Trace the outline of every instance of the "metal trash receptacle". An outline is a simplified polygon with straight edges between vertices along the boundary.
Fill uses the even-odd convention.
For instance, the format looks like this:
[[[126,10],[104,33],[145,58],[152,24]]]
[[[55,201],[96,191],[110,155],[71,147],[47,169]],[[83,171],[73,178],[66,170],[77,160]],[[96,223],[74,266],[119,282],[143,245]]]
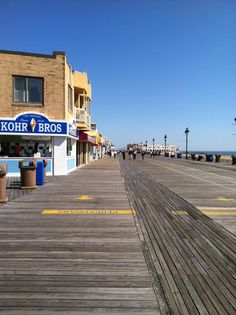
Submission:
[[[206,161],[209,162],[213,162],[213,154],[206,154]]]
[[[6,191],[7,185],[7,180],[6,176],[7,172],[7,168],[6,164],[2,163],[0,163],[0,203],[4,203],[8,202],[7,189]]]
[[[178,159],[182,158],[182,153],[177,153],[177,157]]]
[[[21,188],[24,189],[34,189],[37,187],[36,184],[36,161],[34,160],[21,160],[20,162],[19,160],[19,165],[21,176]]]
[[[220,156],[220,154],[215,154],[215,163],[220,163],[221,154]]]
[[[236,155],[231,155],[232,161],[232,165],[236,165]]]
[[[36,165],[37,163],[36,174],[36,185],[44,185],[44,164],[43,160],[37,160]]]

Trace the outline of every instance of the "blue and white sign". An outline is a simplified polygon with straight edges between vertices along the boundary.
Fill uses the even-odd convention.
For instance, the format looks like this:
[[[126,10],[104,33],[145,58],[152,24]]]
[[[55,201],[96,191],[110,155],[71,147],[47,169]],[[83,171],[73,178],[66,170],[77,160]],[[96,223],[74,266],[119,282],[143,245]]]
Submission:
[[[76,125],[76,121],[73,117],[68,124],[68,135],[77,139],[78,139],[78,130]]]
[[[65,122],[53,121],[40,114],[34,113],[25,113],[18,116],[14,119],[0,119],[0,134],[14,134],[47,135],[67,135],[67,123]]]

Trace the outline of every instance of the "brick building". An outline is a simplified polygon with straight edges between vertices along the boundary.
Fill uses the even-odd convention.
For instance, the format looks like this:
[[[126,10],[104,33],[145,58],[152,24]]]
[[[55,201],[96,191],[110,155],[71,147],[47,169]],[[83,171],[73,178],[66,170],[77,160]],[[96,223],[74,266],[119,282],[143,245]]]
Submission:
[[[45,156],[48,160],[47,173],[54,175],[64,175],[73,170],[80,164],[86,163],[90,160],[94,145],[97,145],[96,138],[87,136],[91,126],[90,106],[91,96],[91,86],[86,73],[75,72],[68,63],[64,52],[54,52],[50,55],[0,50],[0,160],[8,164],[8,172],[13,175],[19,172],[18,165],[19,159],[40,156]]]

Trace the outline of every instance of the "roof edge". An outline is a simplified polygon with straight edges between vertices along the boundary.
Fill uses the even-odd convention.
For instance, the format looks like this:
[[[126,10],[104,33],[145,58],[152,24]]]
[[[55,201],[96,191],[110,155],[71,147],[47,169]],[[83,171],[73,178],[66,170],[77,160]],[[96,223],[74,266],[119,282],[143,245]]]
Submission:
[[[4,50],[0,50],[0,53],[5,54],[10,54],[26,56],[42,57],[47,58],[56,58],[57,55],[61,55],[65,56],[65,52],[61,51],[53,51],[53,54],[52,55],[36,53],[26,52],[18,51]]]

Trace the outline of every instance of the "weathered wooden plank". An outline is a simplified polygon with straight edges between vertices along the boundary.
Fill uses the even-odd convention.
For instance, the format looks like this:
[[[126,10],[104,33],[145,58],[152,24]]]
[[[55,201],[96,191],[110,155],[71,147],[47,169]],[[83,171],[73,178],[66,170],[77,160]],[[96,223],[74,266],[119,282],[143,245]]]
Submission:
[[[189,314],[195,314],[197,309],[197,314],[235,314],[236,310],[235,308],[236,302],[235,282],[232,277],[232,272],[235,272],[235,241],[231,234],[223,230],[202,214],[198,210],[162,185],[158,184],[152,174],[152,178],[137,170],[136,166],[142,169],[141,165],[146,165],[135,161],[122,163],[130,198],[139,217],[144,223],[146,230],[147,243],[150,249],[154,265],[160,260],[160,251],[164,262],[161,263],[167,284],[176,283],[176,292],[172,291],[172,298],[167,286],[163,286],[164,293],[169,303],[175,306],[173,298],[175,297],[179,300],[178,309],[184,302],[188,309]],[[150,167],[148,172],[154,172]],[[157,277],[162,277],[158,273]],[[225,264],[226,260],[229,264]]]
[[[129,204],[117,161],[111,160],[101,160],[86,166],[68,176],[50,179],[46,187],[38,189],[30,194],[29,193],[0,208],[0,314],[66,314],[159,314],[159,309],[149,273],[145,262],[133,216],[129,215],[42,215],[43,209],[131,209]],[[78,199],[82,195],[88,195],[91,199],[82,201]]]

